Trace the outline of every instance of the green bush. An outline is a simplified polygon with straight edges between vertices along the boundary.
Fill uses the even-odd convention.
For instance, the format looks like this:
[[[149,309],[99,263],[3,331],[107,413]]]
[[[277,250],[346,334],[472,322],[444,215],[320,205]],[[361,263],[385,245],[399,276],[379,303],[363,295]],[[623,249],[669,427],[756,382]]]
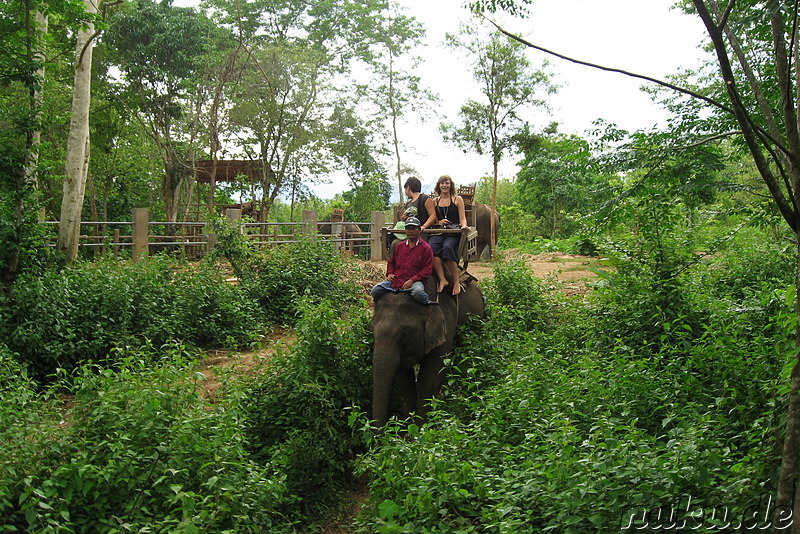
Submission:
[[[769,435],[772,430],[763,378],[774,370],[766,368],[746,390],[732,397],[730,390],[743,386],[732,377],[763,358],[763,351],[740,365],[716,385],[698,383],[694,369],[661,369],[654,360],[591,356],[554,359],[522,346],[510,363],[503,381],[470,397],[472,418],[453,419],[446,401],[427,426],[408,430],[390,426],[378,443],[360,460],[359,469],[370,478],[370,498],[359,522],[364,532],[546,532],[583,533],[619,531],[624,512],[670,506],[683,495],[693,495],[696,507],[755,503],[774,470]],[[753,376],[742,373],[741,381]]]
[[[501,220],[500,231],[498,235],[500,248],[520,248],[531,242],[534,238],[545,235],[549,235],[546,223],[541,218],[529,213],[524,212],[518,205],[509,207],[499,206],[498,210]]]
[[[536,278],[522,259],[513,257],[497,260],[493,265],[494,277],[485,282],[487,311],[494,315],[493,321],[502,323],[497,325],[497,333],[503,330],[511,332],[528,332],[545,330],[553,320],[554,315],[552,307],[555,300],[548,295],[548,289],[542,280]]]
[[[0,478],[9,482],[7,495],[0,495],[0,515],[5,531],[52,532],[259,532],[272,531],[276,505],[285,491],[279,476],[268,476],[268,470],[248,459],[236,404],[221,402],[211,406],[198,395],[197,377],[192,370],[196,355],[177,343],[157,350],[149,349],[120,353],[116,370],[82,367],[72,379],[70,402],[66,407],[57,404],[55,398],[35,404],[18,403],[13,416],[3,410],[0,433],[3,446]],[[21,439],[17,417],[33,423]],[[146,363],[157,360],[165,362],[154,365]]]
[[[242,346],[254,340],[256,333],[263,324],[241,288],[226,283],[222,273],[209,264],[200,264],[198,268],[159,257],[153,257],[137,263],[118,262],[111,260],[79,264],[59,271],[49,270],[39,276],[23,275],[13,284],[13,297],[0,299],[0,317],[6,319],[0,327],[0,334],[40,380],[60,368],[69,370],[87,361],[105,362],[112,348],[125,345],[138,346],[149,341],[156,345],[175,339],[202,346]]]
[[[253,456],[262,462],[279,466],[285,477],[288,498],[279,509],[291,523],[306,524],[327,505],[335,501],[351,469],[355,448],[347,419],[347,411],[355,406],[368,406],[371,393],[370,324],[365,310],[354,310],[347,319],[338,319],[338,311],[327,299],[315,304],[305,299],[301,305],[302,317],[297,326],[298,340],[294,352],[273,358],[266,372],[258,375],[246,388],[241,401],[247,420],[246,431]]]
[[[317,302],[325,298],[343,305],[356,302],[357,288],[345,280],[344,265],[330,242],[311,237],[304,240],[269,249],[261,255],[253,260],[253,269],[245,273],[241,281],[248,294],[259,303],[268,321],[272,323],[292,325],[298,320],[300,302],[305,295]]]
[[[590,307],[587,311],[594,320],[587,322],[586,336],[597,347],[611,348],[623,344],[635,352],[641,350],[656,350],[664,344],[684,345],[702,333],[702,325],[710,312],[689,282],[693,272],[687,264],[682,267],[671,261],[664,265],[643,264],[624,257],[614,257],[613,270],[599,271],[601,281],[596,284],[588,299]]]
[[[779,462],[774,436],[785,407],[778,386],[784,363],[791,358],[791,307],[788,303],[770,319],[779,326],[757,334],[747,316],[726,314],[714,307],[711,292],[696,279],[683,279],[672,289],[686,298],[669,309],[692,313],[705,304],[718,311],[690,329],[681,319],[660,324],[661,331],[648,333],[645,343],[636,328],[644,324],[635,307],[643,299],[658,300],[643,289],[657,291],[660,286],[642,273],[606,287],[600,299],[609,318],[597,318],[597,301],[568,301],[552,296],[539,281],[531,281],[523,266],[512,261],[499,264],[494,281],[485,287],[490,312],[482,335],[466,334],[466,342],[453,357],[461,374],[452,380],[425,427],[390,425],[358,462],[358,472],[369,478],[370,496],[357,524],[362,532],[551,532],[574,533],[613,532],[648,510],[668,509],[682,498],[692,496],[692,510],[729,507],[739,519],[748,506],[757,504],[763,492],[774,492]],[[353,422],[370,439],[365,418]],[[698,532],[719,531],[708,522]]]

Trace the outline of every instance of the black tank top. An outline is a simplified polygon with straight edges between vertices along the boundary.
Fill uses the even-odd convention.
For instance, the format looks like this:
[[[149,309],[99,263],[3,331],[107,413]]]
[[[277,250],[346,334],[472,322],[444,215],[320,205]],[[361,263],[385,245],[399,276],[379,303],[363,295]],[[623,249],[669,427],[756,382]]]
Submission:
[[[429,215],[426,209],[425,204],[429,197],[427,194],[421,193],[416,201],[409,200],[405,205],[403,209],[408,209],[409,207],[414,206],[417,208],[417,213],[415,216],[420,220],[421,224],[424,224],[428,218]]]
[[[440,199],[437,197],[436,204],[436,214],[437,220],[448,219],[451,224],[459,224],[460,222],[458,211],[455,201],[455,199],[451,197],[450,204],[447,206],[440,206],[439,203]]]

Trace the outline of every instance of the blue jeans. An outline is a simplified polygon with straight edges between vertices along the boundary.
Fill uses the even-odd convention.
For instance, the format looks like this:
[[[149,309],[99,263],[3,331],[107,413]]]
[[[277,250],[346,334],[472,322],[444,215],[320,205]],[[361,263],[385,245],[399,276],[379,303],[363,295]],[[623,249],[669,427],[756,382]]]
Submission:
[[[441,234],[437,235],[429,236],[428,242],[435,256],[439,257],[446,261],[448,260],[452,261],[459,262],[458,250],[461,234]]]
[[[384,280],[373,287],[371,291],[372,297],[376,301],[385,294],[389,292],[400,292],[398,291],[410,292],[413,298],[422,304],[428,304],[430,301],[424,285],[421,281],[415,281],[412,285],[410,289],[406,290],[392,288],[392,282],[389,280]]]

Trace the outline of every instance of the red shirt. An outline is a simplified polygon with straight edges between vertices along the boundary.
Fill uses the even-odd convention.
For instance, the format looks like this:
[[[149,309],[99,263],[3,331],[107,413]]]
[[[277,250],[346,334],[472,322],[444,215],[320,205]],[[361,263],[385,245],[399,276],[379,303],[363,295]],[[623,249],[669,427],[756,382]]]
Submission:
[[[432,275],[433,261],[433,253],[431,248],[426,241],[419,239],[416,245],[410,246],[407,239],[398,243],[395,247],[392,255],[387,264],[387,275],[395,274],[392,280],[392,288],[399,289],[409,279],[425,282]]]

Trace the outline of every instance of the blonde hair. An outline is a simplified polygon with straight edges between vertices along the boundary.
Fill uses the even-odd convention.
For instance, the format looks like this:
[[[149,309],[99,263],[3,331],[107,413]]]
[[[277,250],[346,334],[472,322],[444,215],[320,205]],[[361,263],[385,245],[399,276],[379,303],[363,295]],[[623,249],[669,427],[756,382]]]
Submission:
[[[434,193],[439,196],[441,196],[440,183],[446,180],[450,182],[451,186],[450,193],[451,197],[455,197],[457,189],[455,184],[452,179],[449,175],[442,175],[438,179],[434,189]]]

